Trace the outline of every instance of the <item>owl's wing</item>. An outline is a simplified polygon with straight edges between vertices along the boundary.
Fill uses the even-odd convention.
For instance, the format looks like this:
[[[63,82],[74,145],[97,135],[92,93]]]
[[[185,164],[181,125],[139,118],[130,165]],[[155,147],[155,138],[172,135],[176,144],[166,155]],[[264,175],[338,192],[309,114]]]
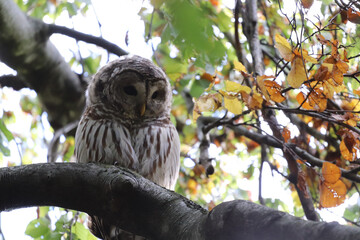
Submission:
[[[180,166],[180,143],[177,131],[170,121],[168,124],[150,125],[138,129],[133,145],[139,161],[139,173],[145,177],[160,185],[169,189],[173,189],[177,180]]]
[[[84,117],[80,122],[76,132],[75,141],[75,152],[78,162],[97,162],[107,164],[114,164],[132,169],[136,169],[138,165],[138,160],[131,144],[129,130],[122,124],[107,120],[100,119],[99,121]]]

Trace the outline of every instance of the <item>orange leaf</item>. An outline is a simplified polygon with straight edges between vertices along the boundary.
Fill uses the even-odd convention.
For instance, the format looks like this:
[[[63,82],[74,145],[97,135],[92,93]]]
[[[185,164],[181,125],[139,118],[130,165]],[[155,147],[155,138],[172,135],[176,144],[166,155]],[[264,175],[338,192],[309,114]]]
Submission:
[[[304,66],[303,61],[300,57],[295,57],[293,61],[291,63],[291,70],[289,73],[287,77],[287,80],[290,86],[294,88],[299,88],[307,78],[307,77]]]
[[[208,82],[213,82],[213,81],[215,77],[215,76],[212,75],[206,72],[201,75],[201,79],[204,79],[210,81]]]
[[[211,4],[215,7],[219,6],[219,4],[220,4],[218,0],[210,0]]]
[[[270,95],[270,99],[274,101],[279,103],[285,100],[286,99],[281,93],[281,86],[274,81],[266,80],[264,82],[264,86],[265,86],[267,91]]]
[[[348,16],[348,20],[356,24],[360,24],[360,12],[354,10],[350,8],[349,8],[347,12]]]
[[[288,143],[290,139],[291,135],[289,130],[285,127],[282,129],[282,135],[284,139],[285,143]]]
[[[350,151],[348,147],[347,147],[345,142],[344,139],[343,139],[340,144],[340,148],[341,154],[343,157],[345,159],[349,161],[353,161],[354,159],[353,154],[354,152],[352,151],[356,149],[351,150]],[[355,153],[356,155],[356,152]]]
[[[263,76],[258,76],[256,80],[257,80],[257,83],[262,93],[267,101],[271,100],[270,99],[268,92],[265,86],[265,82],[264,80],[268,78],[274,78],[274,76],[270,76],[262,75]]]
[[[359,96],[360,96],[360,89],[356,89],[358,90],[353,90],[353,93]]]
[[[312,5],[314,1],[315,0],[301,0],[301,2],[304,8],[305,8],[309,9]]]
[[[326,208],[334,207],[339,205],[343,203],[345,199],[346,191],[346,187],[344,183],[340,180],[337,181],[337,182],[333,184],[325,182],[322,182],[320,186],[320,206]]]
[[[330,183],[336,183],[339,179],[341,175],[341,171],[339,167],[336,166],[336,165],[329,162],[324,162],[322,168],[322,174],[324,178],[325,182]]]
[[[300,91],[296,97],[296,99],[300,106],[302,103],[302,108],[310,110],[311,109],[313,109],[313,105],[312,107],[308,102],[309,101],[305,101],[305,97],[303,93],[301,92]]]
[[[323,35],[319,34],[317,34],[316,37],[319,42],[324,45],[329,44],[329,41],[325,39],[325,37]]]

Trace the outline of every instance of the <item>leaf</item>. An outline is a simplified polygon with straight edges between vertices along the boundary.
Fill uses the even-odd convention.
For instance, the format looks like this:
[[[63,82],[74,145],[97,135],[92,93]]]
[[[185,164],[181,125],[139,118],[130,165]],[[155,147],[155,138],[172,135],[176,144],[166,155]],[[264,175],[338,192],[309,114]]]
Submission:
[[[356,11],[351,8],[349,8],[347,12],[348,17],[347,15],[349,21],[356,24],[360,24],[360,12]]]
[[[314,57],[309,56],[308,51],[304,49],[302,49],[302,54],[299,55],[302,56],[304,59],[305,60],[308,62],[315,64],[316,64],[318,63],[317,59],[313,58]]]
[[[309,9],[312,5],[314,1],[315,0],[301,0],[301,5],[302,3],[303,7]]]
[[[291,63],[291,70],[288,75],[287,78],[287,80],[290,86],[294,88],[299,88],[307,78],[307,77],[302,59],[298,57],[295,57],[293,61]]]
[[[282,135],[284,139],[285,143],[288,143],[291,137],[290,131],[285,127],[282,129]]]
[[[84,239],[89,240],[96,240],[97,238],[91,234],[89,230],[85,228],[86,227],[82,224],[78,222],[77,221],[71,229],[73,234],[75,234],[78,239],[80,240]]]
[[[218,109],[221,105],[222,99],[221,95],[218,93],[214,93],[216,94],[209,94],[200,96],[198,100],[197,100],[195,104],[197,105],[199,111],[202,112],[206,112],[210,111],[213,112]]]
[[[356,152],[355,148],[351,148],[349,149],[346,143],[347,142],[349,146],[349,142],[344,139],[347,139],[345,138],[343,139],[342,140],[340,144],[340,151],[343,158],[349,161],[353,161],[354,159],[354,153],[356,158]]]
[[[261,94],[259,94],[255,89],[255,85],[253,91],[249,94],[248,94],[245,92],[241,92],[241,96],[243,100],[248,108],[253,110],[257,109],[261,109],[262,107],[263,98],[262,98]]]
[[[187,188],[190,190],[191,194],[196,194],[197,192],[197,188],[198,184],[196,180],[192,178],[190,178],[187,183]]]
[[[43,218],[36,219],[31,221],[28,225],[25,231],[25,234],[30,236],[34,238],[41,238],[39,237],[44,236],[49,233],[50,233],[51,229],[50,228],[50,222],[47,218],[43,217]]]
[[[322,175],[324,179],[325,182],[331,183],[335,183],[339,180],[341,176],[341,172],[340,168],[336,166],[336,165],[329,162],[324,162],[322,166]]]
[[[0,130],[4,135],[6,137],[7,141],[10,141],[14,139],[14,137],[12,133],[8,130],[6,126],[2,120],[0,120]]]
[[[247,72],[245,66],[240,62],[236,60],[233,61],[235,70],[239,71],[240,72],[245,72],[245,73]]]
[[[311,109],[313,109],[313,105],[312,107],[307,100],[306,102],[305,99],[304,93],[300,92],[299,92],[296,97],[296,99],[299,104],[299,106],[300,104],[302,108],[310,110]]]
[[[264,80],[270,78],[276,78],[273,76],[268,76],[264,75],[262,76],[258,76],[256,80],[257,80],[257,83],[262,93],[267,101],[271,100],[270,99],[270,97],[267,90],[265,86]]]
[[[290,45],[286,39],[280,35],[278,34],[276,34],[275,37],[275,42],[276,40],[275,47],[276,48],[277,48],[280,54],[284,59],[285,60],[289,62],[293,60],[294,55],[292,51],[292,49]]]
[[[226,80],[225,83],[225,90],[229,92],[235,92],[233,93],[243,92],[247,92],[245,93],[250,94],[251,90],[252,89],[248,87],[232,81]]]
[[[279,102],[277,103],[283,102],[286,98],[282,95],[281,90],[281,86],[274,81],[266,80],[265,79],[264,84],[265,86],[267,91],[270,95],[271,100],[275,101],[273,102]]]
[[[242,104],[240,100],[239,100],[237,96],[234,96],[226,94],[225,96],[224,94],[224,107],[229,111],[236,115],[242,113]]]
[[[340,180],[337,181],[337,182],[333,184],[325,182],[322,182],[320,186],[320,206],[325,208],[329,208],[337,206],[343,203],[345,199],[346,189],[346,187],[344,183]]]
[[[356,89],[358,90],[353,90],[353,93],[359,96],[360,96],[360,89]]]

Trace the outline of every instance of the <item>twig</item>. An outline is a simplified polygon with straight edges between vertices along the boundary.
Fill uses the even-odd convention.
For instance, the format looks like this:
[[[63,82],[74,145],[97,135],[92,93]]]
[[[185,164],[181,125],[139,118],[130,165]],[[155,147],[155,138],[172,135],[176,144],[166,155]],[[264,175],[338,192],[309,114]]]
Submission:
[[[47,161],[51,163],[56,161],[57,155],[57,149],[59,141],[58,141],[61,135],[68,133],[77,127],[79,120],[72,122],[59,129],[56,131],[55,132],[53,137],[51,141],[48,146],[48,150]]]

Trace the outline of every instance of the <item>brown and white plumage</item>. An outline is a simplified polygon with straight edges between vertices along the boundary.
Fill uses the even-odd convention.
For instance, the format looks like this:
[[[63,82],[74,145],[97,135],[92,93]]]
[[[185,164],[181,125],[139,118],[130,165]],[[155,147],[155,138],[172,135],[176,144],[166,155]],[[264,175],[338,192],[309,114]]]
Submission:
[[[78,126],[75,139],[75,152],[78,162],[99,162],[107,164],[114,164],[131,169],[152,181],[166,188],[173,189],[178,176],[179,166],[180,146],[178,134],[170,119],[170,115],[172,96],[171,87],[163,71],[148,60],[137,56],[118,59],[106,65],[95,75],[88,88],[87,106]],[[106,239],[115,234],[113,229],[95,216],[92,216],[94,230],[99,232],[98,236]]]

